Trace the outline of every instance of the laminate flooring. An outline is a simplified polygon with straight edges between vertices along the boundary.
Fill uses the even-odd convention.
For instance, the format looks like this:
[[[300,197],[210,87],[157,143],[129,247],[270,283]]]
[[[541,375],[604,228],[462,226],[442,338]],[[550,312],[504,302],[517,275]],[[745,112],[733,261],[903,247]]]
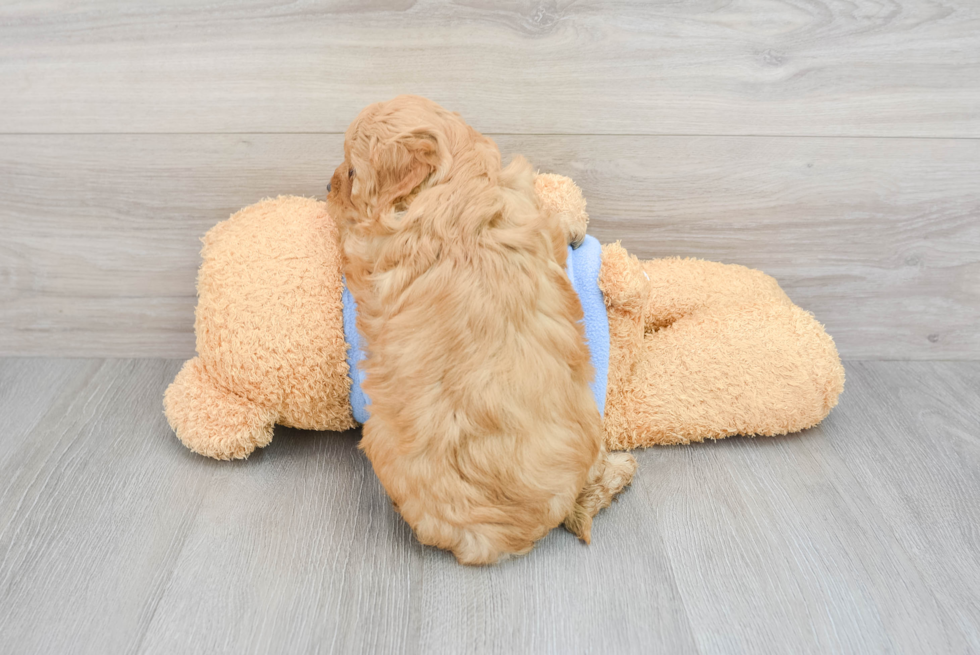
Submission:
[[[359,433],[320,433],[278,428],[272,444],[243,462],[216,462],[192,454],[174,438],[162,413],[161,395],[180,367],[180,360],[0,358],[0,651],[7,653],[636,653],[980,652],[980,362],[847,362],[848,385],[837,409],[816,429],[780,438],[743,438],[637,452],[640,468],[634,484],[596,520],[591,547],[556,529],[528,555],[488,568],[463,568],[448,554],[419,544],[388,502],[357,442]]]

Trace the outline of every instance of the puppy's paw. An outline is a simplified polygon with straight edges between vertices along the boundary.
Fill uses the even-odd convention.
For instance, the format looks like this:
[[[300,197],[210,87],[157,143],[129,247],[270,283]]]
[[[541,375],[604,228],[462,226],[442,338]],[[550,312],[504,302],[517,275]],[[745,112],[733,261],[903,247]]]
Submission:
[[[631,482],[637,467],[636,459],[629,453],[604,453],[590,472],[590,480],[580,492],[574,507],[563,523],[566,528],[586,543],[590,543],[592,519],[600,510],[608,506],[614,497]]]
[[[565,519],[563,524],[566,529],[586,544],[590,544],[591,538],[591,530],[593,518],[581,504],[576,503],[571,512]]]

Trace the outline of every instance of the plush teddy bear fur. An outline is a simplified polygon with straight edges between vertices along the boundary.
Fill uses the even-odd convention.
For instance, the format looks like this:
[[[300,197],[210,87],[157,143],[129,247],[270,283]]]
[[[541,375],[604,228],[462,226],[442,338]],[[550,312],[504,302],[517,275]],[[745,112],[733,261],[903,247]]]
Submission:
[[[345,430],[356,426],[348,400],[350,386],[342,321],[340,256],[337,229],[326,213],[325,203],[306,198],[278,197],[249,206],[213,228],[204,236],[195,325],[198,356],[186,362],[165,394],[165,412],[177,436],[192,451],[219,459],[243,458],[271,441],[275,423],[304,429]]]
[[[770,276],[741,266],[674,258],[639,262],[616,243],[604,246],[600,279],[610,322],[610,367],[604,427],[607,444],[612,449],[686,443],[735,435],[772,436],[803,430],[820,422],[836,404],[844,384],[844,371],[832,339],[811,314],[794,305]]]
[[[663,259],[641,262],[616,243],[603,246],[599,283],[605,297],[610,327],[610,361],[603,429],[608,447],[622,449],[716,439],[736,434],[768,436],[798,431],[819,423],[836,404],[845,376],[833,341],[811,314],[793,305],[773,278],[752,269],[691,259]],[[219,459],[243,458],[271,441],[275,423],[306,429],[339,431],[355,427],[348,400],[350,387],[342,325],[340,257],[336,229],[321,201],[281,196],[246,207],[208,232],[204,239],[195,326],[198,356],[188,361],[164,395],[165,414],[178,437],[190,450]],[[542,204],[561,214],[572,240],[584,234],[588,218],[580,189],[567,177],[539,174],[535,186]]]

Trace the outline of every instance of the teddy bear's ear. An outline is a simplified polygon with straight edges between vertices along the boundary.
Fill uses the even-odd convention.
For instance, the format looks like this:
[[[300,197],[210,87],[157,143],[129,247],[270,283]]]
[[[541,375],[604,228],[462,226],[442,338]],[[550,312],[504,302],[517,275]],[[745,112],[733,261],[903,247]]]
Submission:
[[[409,195],[431,176],[446,171],[451,158],[444,144],[445,138],[438,130],[430,128],[420,128],[396,136],[388,141],[372,149],[371,162],[377,176],[377,187],[379,195],[379,208],[384,210],[394,206]]]

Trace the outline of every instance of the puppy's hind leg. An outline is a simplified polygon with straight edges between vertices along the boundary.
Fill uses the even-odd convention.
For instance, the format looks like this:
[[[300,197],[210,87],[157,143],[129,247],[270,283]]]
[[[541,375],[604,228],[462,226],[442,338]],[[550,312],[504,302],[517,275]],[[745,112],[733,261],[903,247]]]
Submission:
[[[590,543],[592,519],[600,510],[610,505],[613,498],[631,482],[637,466],[635,458],[629,453],[608,453],[603,446],[598,458],[589,473],[589,479],[579,494],[570,514],[565,518],[564,527],[586,543]]]

